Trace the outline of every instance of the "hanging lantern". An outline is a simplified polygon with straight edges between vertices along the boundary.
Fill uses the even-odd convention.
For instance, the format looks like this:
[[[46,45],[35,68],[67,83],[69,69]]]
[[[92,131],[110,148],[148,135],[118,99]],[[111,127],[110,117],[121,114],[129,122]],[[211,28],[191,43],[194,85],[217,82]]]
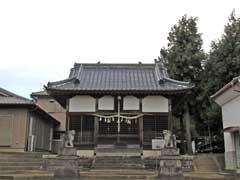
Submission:
[[[102,121],[102,118],[101,115],[99,121]]]

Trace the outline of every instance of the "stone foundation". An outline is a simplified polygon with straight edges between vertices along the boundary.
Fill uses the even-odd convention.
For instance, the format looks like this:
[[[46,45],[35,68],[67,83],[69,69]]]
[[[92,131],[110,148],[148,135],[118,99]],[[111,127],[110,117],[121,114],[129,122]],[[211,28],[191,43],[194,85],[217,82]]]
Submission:
[[[177,176],[175,177],[183,175],[182,174],[182,163],[181,159],[182,159],[177,148],[172,148],[168,147],[170,148],[165,148],[161,150],[161,155],[159,158],[160,163],[159,166],[159,177],[163,177],[172,176],[170,177]]]
[[[232,170],[236,169],[236,162],[237,164],[236,159],[236,152],[234,151],[227,151],[229,152],[225,152],[224,156],[225,154],[225,168],[228,170]]]

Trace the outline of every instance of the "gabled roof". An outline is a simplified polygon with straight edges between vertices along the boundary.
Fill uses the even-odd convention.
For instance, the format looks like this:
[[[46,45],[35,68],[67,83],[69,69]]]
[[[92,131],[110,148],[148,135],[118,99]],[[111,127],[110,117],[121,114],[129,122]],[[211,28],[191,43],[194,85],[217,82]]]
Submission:
[[[35,104],[32,101],[26,98],[13,93],[5,89],[0,87],[0,104],[21,104],[30,105]]]
[[[34,111],[40,114],[45,117],[49,120],[51,120],[55,125],[59,124],[59,120],[58,122],[55,118],[45,111],[39,106],[32,101],[26,98],[15,94],[7,90],[0,87],[0,107],[10,107],[28,107],[34,109],[31,111]]]
[[[170,93],[179,92],[184,92],[192,88],[189,83],[180,81],[174,80],[169,77],[165,68],[161,62],[156,62],[152,64],[99,64],[101,63],[93,64],[83,64],[75,63],[74,67],[71,69],[70,74],[68,78],[60,81],[54,82],[49,82],[45,88],[52,94],[54,90],[55,91],[62,92],[89,93],[112,92],[110,93],[119,92],[146,92],[159,92],[157,93],[166,92],[172,92]]]
[[[222,106],[233,99],[239,97],[240,95],[240,76],[233,78],[232,81],[231,81],[224,86],[213,95],[210,98],[215,101],[218,105]]]
[[[240,83],[240,76],[233,78],[232,81],[231,81],[224,86],[209,98],[214,99],[216,98],[222,94],[227,90],[233,86],[234,85],[238,83]]]

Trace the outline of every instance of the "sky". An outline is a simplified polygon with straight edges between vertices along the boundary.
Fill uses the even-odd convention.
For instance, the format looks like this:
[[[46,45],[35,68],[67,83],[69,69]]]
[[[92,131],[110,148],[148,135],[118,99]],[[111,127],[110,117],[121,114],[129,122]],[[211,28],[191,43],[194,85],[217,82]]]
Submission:
[[[27,97],[33,92],[43,90],[43,86],[49,82],[60,80],[67,78],[71,67],[75,62],[82,63],[95,63],[99,61],[103,63],[136,63],[140,61],[143,63],[153,63],[155,58],[159,56],[160,49],[168,44],[167,37],[171,27],[185,14],[191,16],[198,17],[198,29],[202,36],[204,42],[203,47],[206,52],[209,52],[211,41],[219,39],[224,31],[224,25],[228,22],[228,18],[234,7],[238,18],[240,14],[240,0],[75,0],[15,0],[0,0],[0,86],[20,95]]]

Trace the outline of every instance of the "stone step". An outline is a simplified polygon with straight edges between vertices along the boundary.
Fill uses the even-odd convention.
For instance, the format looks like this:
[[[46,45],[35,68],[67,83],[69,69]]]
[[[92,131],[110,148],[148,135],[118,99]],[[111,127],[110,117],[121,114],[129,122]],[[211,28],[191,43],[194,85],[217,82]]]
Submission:
[[[43,163],[43,160],[41,159],[23,159],[15,158],[13,159],[0,159],[0,163],[4,163],[2,162],[7,163],[7,162],[10,163],[27,163],[31,162],[34,163],[32,162],[37,163]]]
[[[123,161],[109,161],[111,160],[107,161],[102,160],[102,161],[97,160],[93,162],[96,164],[98,163],[99,164],[106,164],[104,163],[111,164],[129,164],[127,163],[134,164],[143,164],[143,161],[133,161],[129,160]]]
[[[132,160],[137,160],[141,159],[141,156],[128,157],[124,156],[125,157],[113,156],[104,156],[98,157],[98,156],[94,159],[103,160],[114,160],[112,159],[117,160],[127,160],[125,159]]]
[[[113,166],[107,165],[103,165],[101,166],[94,166],[91,168],[100,169],[104,169],[108,168],[117,169],[144,169],[144,166],[132,165],[111,165]]]
[[[111,168],[116,169],[129,169],[127,168],[133,169],[137,169],[144,168],[144,163],[140,156],[134,156],[130,157],[122,156],[104,156],[102,157],[96,157],[94,161],[93,162],[93,168],[100,169],[107,169]]]
[[[121,158],[123,159],[117,158],[95,158],[95,160],[104,161],[140,161],[143,159],[139,158]]]
[[[124,161],[126,162],[120,161],[95,161],[94,164],[143,164],[143,162],[141,161],[137,162],[131,161]]]
[[[4,159],[2,160],[7,159],[42,159],[42,157],[38,157],[24,156],[0,156],[0,159]]]
[[[41,174],[47,174],[51,173],[50,174],[53,172],[50,172],[43,170],[20,170],[17,169],[13,170],[0,170],[0,175],[6,175],[4,176],[9,175],[13,175],[28,174],[34,174],[32,175]]]
[[[98,174],[107,175],[105,174],[112,175],[155,175],[158,173],[155,171],[153,171],[141,169],[92,169],[89,171],[85,171],[79,172],[82,174],[91,172],[89,173],[94,174]]]
[[[16,162],[1,162],[0,160],[0,169],[2,165],[3,166],[41,166],[44,164],[41,162],[18,162],[20,161]]]
[[[43,154],[41,153],[0,153],[0,158],[3,157],[17,157],[32,158],[41,158]]]
[[[137,163],[142,163],[142,159],[140,158],[126,158],[122,159],[108,158],[103,158],[99,159],[101,158],[97,158],[96,157],[95,162],[102,162],[117,163],[132,163],[130,162]]]
[[[151,175],[123,175],[110,175],[112,176],[106,175],[93,175],[89,174],[87,175],[82,175],[81,178],[83,180],[123,180],[127,179],[132,180],[134,179],[139,180],[156,180],[156,176],[154,175],[151,176]]]
[[[0,180],[13,180],[13,177],[11,176],[4,176],[0,175]]]
[[[0,171],[9,170],[39,170],[42,168],[39,166],[0,166]]]
[[[214,173],[215,172],[217,173],[219,170],[215,162],[212,158],[213,157],[211,157],[207,155],[198,155],[200,156],[196,156],[198,157],[194,159],[194,163],[196,168],[195,172],[210,172]]]
[[[9,180],[51,180],[53,176],[52,174],[20,174],[20,175],[18,174],[16,175],[0,175],[0,180],[4,179]]]

